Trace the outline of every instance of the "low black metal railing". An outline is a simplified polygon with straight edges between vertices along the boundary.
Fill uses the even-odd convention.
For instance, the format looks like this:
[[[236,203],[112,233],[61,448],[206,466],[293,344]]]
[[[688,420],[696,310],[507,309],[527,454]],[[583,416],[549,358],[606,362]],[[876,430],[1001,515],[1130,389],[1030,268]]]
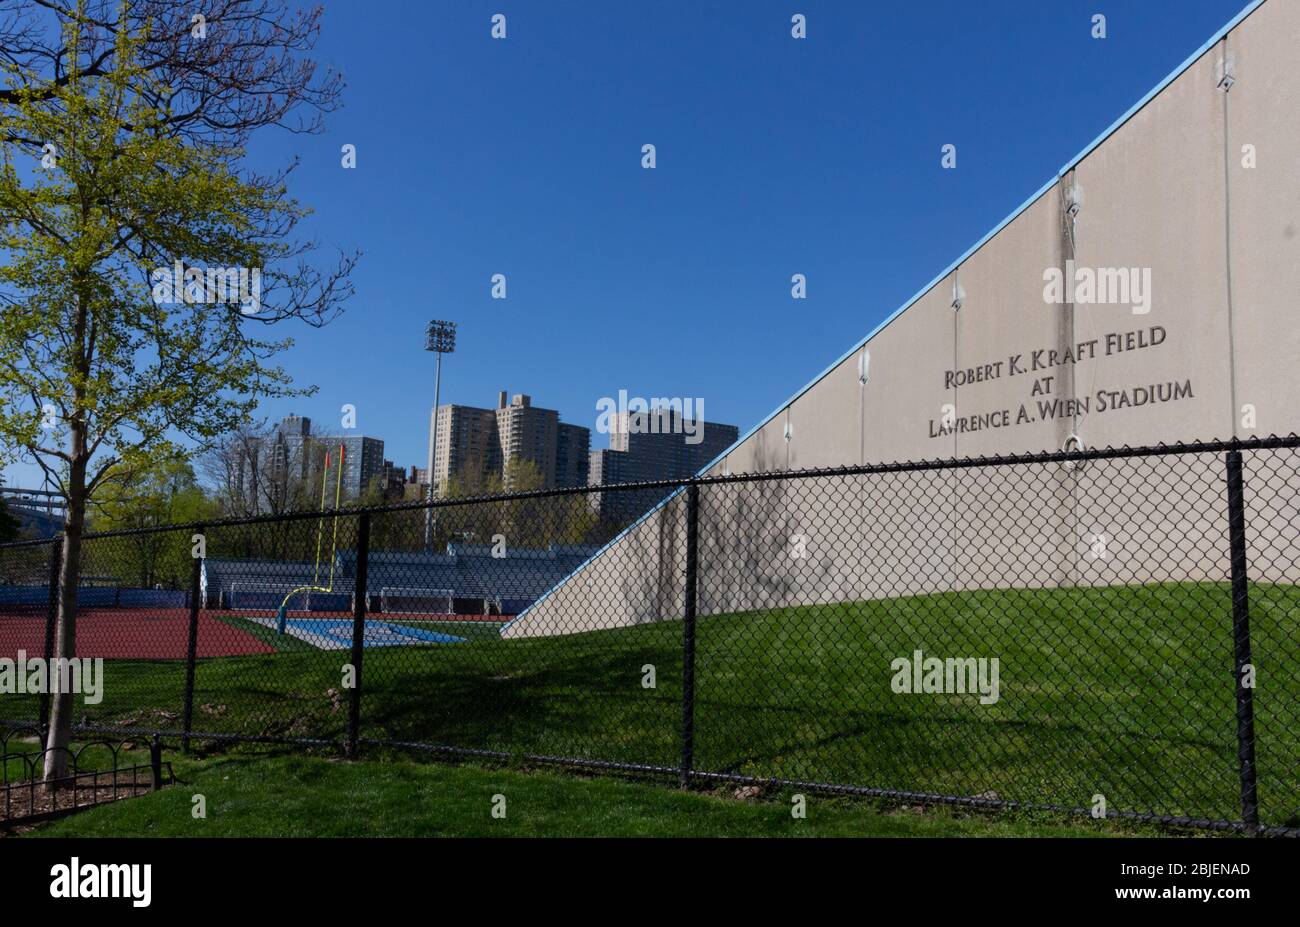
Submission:
[[[162,759],[163,743],[155,736],[148,746],[147,758],[138,756],[139,746],[129,741],[88,740],[66,748],[44,748],[44,730],[17,726],[0,732],[0,830],[28,826],[108,803],[158,790],[174,779],[171,763]],[[66,756],[66,774],[49,779],[43,778],[46,758],[57,752]],[[13,749],[20,744],[32,748],[27,750]]]

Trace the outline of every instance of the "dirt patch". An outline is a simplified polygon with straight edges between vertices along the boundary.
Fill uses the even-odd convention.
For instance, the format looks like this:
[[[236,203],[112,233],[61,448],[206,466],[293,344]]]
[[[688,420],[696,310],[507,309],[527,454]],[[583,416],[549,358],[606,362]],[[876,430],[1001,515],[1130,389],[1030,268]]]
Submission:
[[[74,782],[53,790],[40,781],[28,781],[0,784],[0,830],[21,826],[25,820],[50,815],[69,813],[102,804],[144,794],[152,790],[147,769],[143,775],[132,776],[129,772],[119,771],[115,778],[113,773],[79,773]]]

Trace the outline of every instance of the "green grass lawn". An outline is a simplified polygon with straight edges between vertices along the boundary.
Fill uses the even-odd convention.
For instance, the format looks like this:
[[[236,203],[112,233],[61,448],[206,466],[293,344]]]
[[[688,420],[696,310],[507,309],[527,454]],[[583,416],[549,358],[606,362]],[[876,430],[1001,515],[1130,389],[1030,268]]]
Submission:
[[[31,832],[35,836],[667,836],[1103,836],[1142,831],[1123,830],[1110,823],[1063,823],[1040,816],[971,814],[944,808],[887,810],[868,803],[807,797],[806,818],[795,819],[791,793],[773,793],[756,800],[680,791],[664,785],[604,778],[587,779],[549,772],[396,762],[343,762],[303,756],[260,758],[240,755],[177,763],[178,783],[157,793],[104,806],[50,823]],[[207,819],[192,817],[194,795],[205,796]],[[505,818],[491,816],[496,795],[505,796]]]
[[[703,770],[1088,807],[1100,793],[1110,808],[1228,819],[1239,815],[1229,592],[1224,584],[1170,584],[1138,587],[983,591],[701,618],[697,643],[695,764]],[[669,621],[555,638],[376,649],[366,651],[362,737],[421,741],[509,753],[580,757],[667,766],[680,762],[681,622]],[[340,684],[347,651],[294,650],[275,654],[199,661],[194,728],[208,731],[341,739],[347,720],[347,692]],[[1260,816],[1267,824],[1300,823],[1300,596],[1295,588],[1254,584],[1250,592],[1254,658],[1261,679],[1255,697]],[[111,661],[104,702],[83,710],[92,723],[178,728],[185,673],[179,662]],[[894,695],[889,662],[916,650],[940,657],[997,657],[1001,665],[1001,699],[986,707],[969,695]],[[656,687],[643,687],[646,666],[655,667]]]

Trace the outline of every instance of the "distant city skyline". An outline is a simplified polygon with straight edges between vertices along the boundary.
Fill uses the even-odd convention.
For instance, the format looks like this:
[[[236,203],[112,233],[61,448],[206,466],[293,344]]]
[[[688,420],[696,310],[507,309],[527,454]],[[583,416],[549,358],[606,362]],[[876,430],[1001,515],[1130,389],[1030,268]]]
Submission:
[[[446,403],[433,410],[430,421],[431,441],[437,422],[432,480],[437,491],[444,492],[448,479],[457,478],[481,479],[494,475],[506,479],[512,461],[523,458],[536,466],[544,488],[581,486],[587,483],[587,456],[590,445],[590,429],[576,424],[561,422],[558,411],[534,405],[530,394],[515,394],[507,399],[508,391],[500,390],[495,409]]]
[[[253,437],[236,448],[239,458],[236,492],[253,502],[253,512],[275,511],[277,506],[268,506],[268,487],[260,484],[269,481],[271,492],[286,493],[293,487],[324,474],[327,483],[322,489],[322,505],[332,506],[335,492],[344,500],[357,498],[369,489],[375,478],[385,476],[384,439],[360,434],[335,434],[313,429],[311,417],[291,413],[274,426],[267,435]],[[314,495],[316,486],[310,484],[308,491]]]

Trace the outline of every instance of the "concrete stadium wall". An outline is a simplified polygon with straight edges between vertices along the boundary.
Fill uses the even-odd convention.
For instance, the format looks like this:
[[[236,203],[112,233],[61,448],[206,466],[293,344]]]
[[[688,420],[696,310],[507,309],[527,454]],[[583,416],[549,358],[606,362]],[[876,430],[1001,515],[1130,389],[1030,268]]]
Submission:
[[[1296,371],[1300,342],[1294,297],[1300,290],[1300,74],[1291,46],[1300,29],[1300,2],[1266,0],[1235,23],[930,287],[705,470],[716,475],[1059,450],[1073,434],[1089,448],[1287,434],[1300,431]],[[701,490],[700,614],[960,589],[1226,578],[1223,457],[1204,454],[1147,470],[1104,460],[1079,469],[1057,464],[708,486]],[[558,634],[680,616],[684,534],[680,495],[642,521],[502,631],[506,637]],[[1136,315],[1131,305],[1049,304],[1044,299],[1044,271],[1070,261],[1087,268],[1150,268],[1150,312]],[[1257,498],[1250,539],[1256,579],[1298,581],[1295,488],[1274,482],[1277,498]],[[1117,406],[1117,399],[1156,384],[1181,391],[1169,401]],[[945,413],[959,423],[970,416],[996,416],[999,427],[943,429]],[[1230,93],[1219,88],[1219,64],[1226,56],[1237,68]],[[980,381],[954,387],[950,371],[984,370]],[[1082,190],[1082,205],[1073,224],[1066,211],[1070,188]],[[1106,558],[1089,555],[1096,534],[1106,534]],[[803,537],[806,556],[790,555],[794,537]],[[1245,167],[1245,146],[1254,146],[1255,167]],[[1277,557],[1278,545],[1291,545],[1291,557]]]

